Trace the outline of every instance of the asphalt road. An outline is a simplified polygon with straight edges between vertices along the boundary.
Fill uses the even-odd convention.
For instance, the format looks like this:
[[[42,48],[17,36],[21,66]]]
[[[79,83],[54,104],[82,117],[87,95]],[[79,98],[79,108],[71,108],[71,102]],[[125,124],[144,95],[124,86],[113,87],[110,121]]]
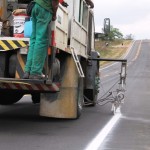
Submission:
[[[102,106],[97,105],[96,107],[85,107],[83,111],[82,116],[77,120],[52,119],[40,117],[38,115],[39,104],[34,105],[31,101],[30,96],[24,96],[19,102],[14,105],[10,106],[0,106],[0,150],[85,150],[89,144],[110,120],[113,116],[110,110],[112,106],[109,104]],[[122,108],[122,114],[115,126],[113,128],[106,137],[103,142],[98,149],[103,150],[150,150],[150,143],[149,145],[150,137],[149,135],[150,131],[150,106],[150,92],[149,94],[150,88],[150,70],[149,72],[150,65],[149,61],[150,55],[150,41],[136,41],[133,46],[128,56],[127,86],[126,97],[125,102]],[[118,68],[121,69],[118,63],[117,65],[113,65],[114,69],[111,71],[112,67],[102,70],[102,79],[103,91],[107,91],[110,84],[114,83],[114,81],[118,80]]]
[[[133,46],[128,58],[127,84],[126,99],[124,104],[122,108],[122,115],[117,123],[110,133],[107,136],[103,143],[99,148],[99,150],[150,150],[150,96],[150,41],[148,40],[144,40],[142,41],[136,41]]]

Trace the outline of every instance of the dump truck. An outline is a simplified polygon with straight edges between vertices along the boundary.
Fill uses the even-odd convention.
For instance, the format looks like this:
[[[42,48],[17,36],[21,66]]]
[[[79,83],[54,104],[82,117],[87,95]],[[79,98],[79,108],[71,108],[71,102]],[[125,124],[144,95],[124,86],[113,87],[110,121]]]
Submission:
[[[39,103],[39,116],[59,118],[66,118],[75,119],[80,117],[84,103],[88,103],[84,97],[91,99],[90,104],[91,105],[95,106],[99,89],[98,85],[99,73],[99,61],[93,60],[100,57],[99,53],[95,50],[94,43],[95,41],[94,36],[95,30],[93,10],[88,6],[84,0],[67,0],[68,7],[63,7],[60,3],[57,13],[57,20],[54,22],[52,21],[49,26],[50,44],[47,51],[47,55],[43,72],[44,78],[40,80],[22,79],[28,51],[28,49],[30,42],[30,38],[26,37],[14,37],[13,17],[10,12],[17,8],[26,8],[28,1],[20,0],[1,0],[1,12],[0,16],[3,21],[3,26],[0,39],[0,105],[10,105],[16,103],[26,94],[31,94],[31,96],[33,103]],[[107,33],[109,29],[109,19],[105,19],[104,24],[105,33]]]

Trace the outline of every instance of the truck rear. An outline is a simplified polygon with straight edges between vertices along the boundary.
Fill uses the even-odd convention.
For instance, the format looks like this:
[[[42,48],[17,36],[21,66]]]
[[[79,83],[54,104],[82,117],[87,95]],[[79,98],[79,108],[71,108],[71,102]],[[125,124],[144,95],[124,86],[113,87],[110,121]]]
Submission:
[[[50,46],[48,47],[46,60],[45,61],[45,65],[43,69],[43,74],[44,78],[42,80],[38,80],[22,79],[25,64],[29,46],[30,42],[30,38],[25,37],[21,38],[11,36],[7,36],[3,29],[0,39],[0,98],[0,104],[4,105],[8,105],[13,104],[17,102],[26,94],[31,94],[33,103],[40,103],[39,114],[42,116],[60,118],[78,118],[81,114],[84,103],[88,103],[84,98],[84,96],[91,99],[90,105],[94,106],[97,99],[98,89],[98,84],[97,80],[99,77],[99,61],[94,61],[91,59],[96,59],[100,57],[98,52],[95,51],[94,46],[94,15],[92,10],[88,6],[84,0],[68,0],[67,2],[69,6],[66,8],[60,4],[58,9],[57,16],[57,20],[51,23],[49,27],[49,34]],[[21,0],[16,2],[8,0],[5,4],[5,6],[11,5],[13,9],[18,8],[26,8],[26,4],[22,3]],[[2,13],[4,18],[9,15],[9,10],[5,9],[8,10]],[[8,19],[13,24],[13,19],[11,15]],[[9,25],[9,30],[11,28]]]

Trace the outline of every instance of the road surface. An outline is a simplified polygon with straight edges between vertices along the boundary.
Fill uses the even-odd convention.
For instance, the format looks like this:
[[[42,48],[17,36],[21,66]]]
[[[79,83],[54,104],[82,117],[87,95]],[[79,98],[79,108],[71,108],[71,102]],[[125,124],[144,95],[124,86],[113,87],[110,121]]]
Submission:
[[[149,39],[144,41],[136,41],[128,58],[127,85],[126,99],[124,104],[122,108],[122,114],[116,125],[114,127],[104,140],[102,145],[97,149],[102,150],[150,150],[150,142],[149,144],[150,138],[150,58],[150,50],[149,52],[150,47],[150,43]]]
[[[109,104],[102,106],[97,105],[96,107],[85,107],[83,110],[82,116],[77,120],[52,119],[40,117],[38,116],[39,104],[32,104],[30,96],[24,96],[19,102],[14,105],[8,106],[0,106],[0,150],[86,150],[90,149],[90,145],[104,128],[112,118],[114,118],[110,110],[112,106]],[[93,145],[95,146],[92,150],[97,150],[95,149],[104,150],[150,150],[150,118],[150,79],[150,41],[146,41],[135,41],[133,46],[127,57],[128,61],[126,96],[125,102],[122,108],[122,114],[116,119],[118,119],[112,128],[105,137],[105,139],[103,135],[99,136],[97,142]],[[113,84],[118,78],[118,67],[119,69],[118,64],[113,66],[114,68],[113,70],[112,67],[102,70],[102,82],[106,92],[110,84]]]

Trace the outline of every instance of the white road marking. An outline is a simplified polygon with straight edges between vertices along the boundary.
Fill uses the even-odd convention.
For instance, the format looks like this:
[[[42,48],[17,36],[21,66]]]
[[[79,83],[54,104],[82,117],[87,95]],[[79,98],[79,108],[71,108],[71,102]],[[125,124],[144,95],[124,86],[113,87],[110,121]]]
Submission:
[[[85,150],[98,150],[98,149],[106,137],[109,133],[120,118],[121,117],[121,113],[117,113],[106,125],[98,134],[87,147]]]

